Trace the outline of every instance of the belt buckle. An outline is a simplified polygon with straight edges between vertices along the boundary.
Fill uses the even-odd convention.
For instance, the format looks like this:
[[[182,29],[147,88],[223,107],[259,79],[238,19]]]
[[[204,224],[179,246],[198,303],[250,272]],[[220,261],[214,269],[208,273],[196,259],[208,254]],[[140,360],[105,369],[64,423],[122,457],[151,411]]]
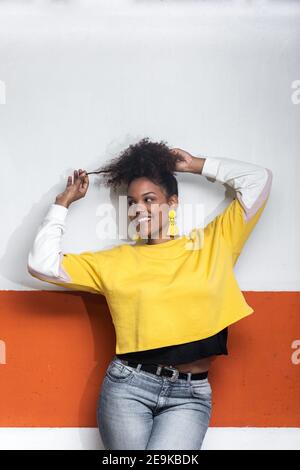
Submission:
[[[176,381],[179,375],[179,370],[170,366],[163,366],[163,369],[171,370],[173,374],[170,378],[169,376],[170,381],[174,382],[175,381]]]

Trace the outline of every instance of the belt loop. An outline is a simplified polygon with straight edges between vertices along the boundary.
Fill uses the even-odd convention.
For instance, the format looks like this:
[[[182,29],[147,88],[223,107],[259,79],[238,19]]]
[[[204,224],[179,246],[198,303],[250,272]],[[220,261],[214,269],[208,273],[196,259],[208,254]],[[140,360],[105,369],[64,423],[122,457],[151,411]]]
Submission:
[[[188,383],[189,385],[191,381],[191,377],[192,373],[190,372],[186,373],[188,374]]]
[[[162,367],[161,365],[158,365],[156,372],[156,375],[160,375]]]
[[[143,363],[139,363],[136,368],[136,371],[139,372],[141,368],[142,364]]]

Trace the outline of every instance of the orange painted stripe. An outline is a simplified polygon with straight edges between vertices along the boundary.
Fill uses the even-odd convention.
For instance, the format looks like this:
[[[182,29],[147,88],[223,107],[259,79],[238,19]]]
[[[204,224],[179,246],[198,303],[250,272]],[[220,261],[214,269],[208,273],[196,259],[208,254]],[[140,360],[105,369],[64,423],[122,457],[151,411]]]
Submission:
[[[106,368],[114,353],[115,334],[105,297],[87,293],[55,291],[1,291],[0,296],[0,348],[2,352],[2,363],[6,346],[6,363],[2,364],[0,354],[0,427],[96,427],[96,402]],[[244,292],[246,300],[256,312],[229,327],[228,356],[218,357],[213,363],[210,374],[213,393],[213,409],[211,426],[300,427],[300,364],[292,363],[293,342],[300,339],[299,316],[300,292]]]

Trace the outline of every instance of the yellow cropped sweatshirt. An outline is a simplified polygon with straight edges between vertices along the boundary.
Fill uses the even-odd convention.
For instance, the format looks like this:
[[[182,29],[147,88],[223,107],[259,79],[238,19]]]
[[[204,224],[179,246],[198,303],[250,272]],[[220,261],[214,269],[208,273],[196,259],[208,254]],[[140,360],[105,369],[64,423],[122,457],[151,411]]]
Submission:
[[[247,303],[237,283],[233,268],[245,243],[265,208],[272,182],[272,172],[267,168],[247,162],[226,158],[207,157],[201,173],[211,182],[218,181],[235,189],[237,195],[222,212],[203,228],[195,227],[189,234],[154,245],[144,243],[130,244],[125,243],[105,250],[76,253],[61,253],[61,238],[65,230],[65,220],[69,209],[53,203],[39,229],[28,257],[28,270],[32,276],[44,281],[73,289],[105,295],[116,332],[116,354],[146,350],[194,341],[212,336],[227,326],[254,312],[253,308]]]

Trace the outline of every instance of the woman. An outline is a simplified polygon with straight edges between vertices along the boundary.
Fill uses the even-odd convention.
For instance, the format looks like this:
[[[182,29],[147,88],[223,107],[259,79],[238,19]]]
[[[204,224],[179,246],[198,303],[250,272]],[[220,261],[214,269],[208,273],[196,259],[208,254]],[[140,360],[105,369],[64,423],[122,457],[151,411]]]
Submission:
[[[105,449],[200,449],[210,421],[212,405],[212,392],[208,376],[211,361],[221,354],[226,354],[227,327],[255,311],[246,303],[235,279],[233,268],[246,241],[264,210],[271,189],[272,175],[270,170],[261,166],[233,159],[212,157],[198,158],[181,149],[170,149],[164,142],[156,143],[146,138],[129,147],[100,171],[107,176],[106,184],[116,189],[121,184],[126,183],[130,224],[135,224],[140,240],[133,244],[126,243],[95,252],[86,251],[79,254],[61,253],[61,238],[65,230],[65,220],[70,204],[86,195],[89,184],[88,174],[85,170],[74,171],[74,178],[69,176],[65,190],[57,196],[39,229],[28,257],[28,269],[31,275],[47,282],[104,295],[107,301],[116,331],[116,354],[108,366],[100,392],[97,409],[97,422]],[[211,181],[217,181],[232,187],[236,192],[236,198],[204,228],[196,227],[188,235],[180,235],[174,219],[178,205],[178,189],[174,171],[201,174]]]

